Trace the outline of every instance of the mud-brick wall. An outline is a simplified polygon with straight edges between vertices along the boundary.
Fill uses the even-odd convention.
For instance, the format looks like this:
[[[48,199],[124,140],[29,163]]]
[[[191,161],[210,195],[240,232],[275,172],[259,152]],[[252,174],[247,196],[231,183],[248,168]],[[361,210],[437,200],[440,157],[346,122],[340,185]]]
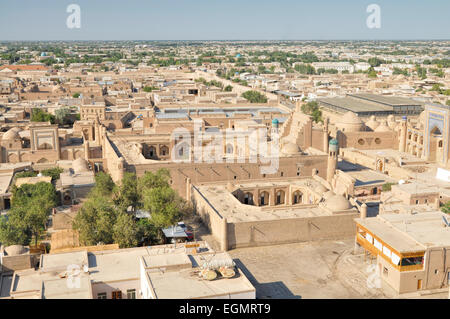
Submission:
[[[203,222],[209,229],[217,241],[220,243],[222,248],[224,244],[223,241],[227,239],[224,238],[224,229],[225,231],[224,222],[224,218],[211,206],[206,198],[204,198],[194,185],[192,188],[192,199],[195,209],[195,213],[200,216]]]
[[[3,256],[2,259],[2,272],[21,270],[25,269],[34,268],[39,260],[39,255],[29,254],[23,254],[25,255],[9,256]]]
[[[306,218],[294,218],[265,221],[259,221],[232,223],[227,223],[227,229],[228,249],[246,247],[301,242],[324,239],[341,239],[355,236],[356,227],[355,226],[354,218],[358,217],[358,213],[349,213],[329,216]]]

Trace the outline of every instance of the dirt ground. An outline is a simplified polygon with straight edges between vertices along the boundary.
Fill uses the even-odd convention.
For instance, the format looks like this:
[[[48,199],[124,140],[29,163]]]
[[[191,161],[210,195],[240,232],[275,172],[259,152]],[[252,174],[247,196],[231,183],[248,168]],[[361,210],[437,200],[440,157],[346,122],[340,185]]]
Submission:
[[[409,295],[398,296],[394,290],[385,283],[379,279],[375,271],[375,260],[371,260],[362,254],[354,255],[354,237],[342,240],[330,240],[236,249],[228,251],[230,255],[256,288],[256,295],[258,299],[279,298],[288,299],[292,298],[347,299],[420,298],[448,298],[448,292],[426,296]],[[218,243],[199,219],[191,219],[187,223],[194,231],[196,240],[206,240],[212,249],[219,251],[220,247]]]

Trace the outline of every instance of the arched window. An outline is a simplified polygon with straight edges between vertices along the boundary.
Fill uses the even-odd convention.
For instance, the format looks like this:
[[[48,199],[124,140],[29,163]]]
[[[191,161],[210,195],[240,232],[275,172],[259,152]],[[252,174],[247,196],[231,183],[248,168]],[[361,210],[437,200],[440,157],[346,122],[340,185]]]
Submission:
[[[278,205],[284,204],[285,202],[285,192],[281,190],[280,190],[276,192],[276,200],[275,204]]]
[[[269,204],[269,193],[265,191],[264,190],[261,194],[260,192],[260,204],[261,206],[265,206]]]
[[[244,204],[251,205],[253,205],[253,194],[248,192],[244,194]]]
[[[231,144],[227,144],[226,147],[226,153],[228,154],[232,154],[233,152],[233,146]]]
[[[431,131],[431,134],[434,135],[442,135],[441,131],[440,130],[436,125]]]
[[[293,194],[292,199],[292,204],[298,204],[302,203],[302,198],[303,194],[299,191],[295,191]]]
[[[46,150],[54,148],[52,147],[53,146],[48,143],[43,143],[39,145],[38,148],[40,150]]]
[[[161,156],[165,156],[169,155],[169,150],[167,146],[162,146],[160,149],[160,154]]]
[[[152,158],[156,157],[156,151],[155,147],[151,146],[149,148],[149,157]]]

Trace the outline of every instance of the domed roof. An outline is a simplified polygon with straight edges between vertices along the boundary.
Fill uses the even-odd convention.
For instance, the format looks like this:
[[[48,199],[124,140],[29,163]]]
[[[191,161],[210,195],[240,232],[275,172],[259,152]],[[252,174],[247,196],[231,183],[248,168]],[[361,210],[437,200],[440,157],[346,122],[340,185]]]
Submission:
[[[279,120],[276,118],[275,117],[272,121],[272,124],[279,124]]]
[[[353,112],[349,111],[348,112],[344,114],[341,120],[342,123],[347,124],[362,124],[362,120]]]
[[[12,128],[5,133],[3,135],[3,140],[13,140],[20,139],[20,137],[19,133],[21,130],[21,129],[17,127],[13,127],[15,128]]]
[[[338,141],[336,139],[332,139],[329,141],[329,145],[338,145]]]
[[[321,196],[325,199],[326,200],[335,195],[336,194],[332,191],[330,190],[326,192]]]
[[[379,125],[380,123],[377,121],[375,116],[373,114],[370,118],[370,120],[365,123],[365,125],[374,131]]]
[[[397,122],[395,120],[394,115],[390,114],[392,115],[389,115],[387,119],[387,123],[390,129],[391,127],[392,131],[397,125]]]
[[[320,184],[313,190],[317,193],[322,194],[327,191],[329,190],[324,186],[325,185]]]
[[[360,118],[354,113],[350,111],[343,115],[340,121],[336,122],[336,126],[339,130],[347,132],[357,132],[362,130],[364,126],[364,124]]]
[[[300,149],[297,144],[291,142],[287,142],[282,148],[282,153],[286,155],[295,155],[299,153],[300,151]]]
[[[344,196],[335,194],[329,198],[325,201],[325,206],[331,210],[333,211],[346,210],[351,208],[352,206],[350,203]]]
[[[72,165],[73,169],[75,172],[76,173],[86,172],[90,170],[89,169],[85,160],[81,158],[77,158],[73,163]]]
[[[25,248],[21,245],[12,245],[5,248],[5,252],[6,252],[8,256],[13,256],[20,255],[26,252]]]
[[[386,121],[382,121],[379,126],[375,129],[375,132],[390,132],[391,130],[392,129],[388,126]]]

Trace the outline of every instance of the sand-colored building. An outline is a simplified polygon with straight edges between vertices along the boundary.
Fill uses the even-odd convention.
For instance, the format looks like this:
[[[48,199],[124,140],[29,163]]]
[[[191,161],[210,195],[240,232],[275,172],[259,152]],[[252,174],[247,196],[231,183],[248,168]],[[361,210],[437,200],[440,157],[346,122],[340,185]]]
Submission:
[[[207,298],[233,299],[238,298],[255,299],[255,289],[241,270],[236,267],[228,253],[214,253],[204,241],[191,244],[183,244],[107,250],[92,249],[41,255],[38,269],[26,269],[14,272],[12,277],[0,282],[4,299],[163,299],[190,299]],[[224,268],[231,269],[223,274]]]
[[[450,249],[450,227],[446,224],[447,218],[442,212],[435,212],[400,214],[383,214],[373,218],[361,218],[355,219],[357,228],[356,239],[357,246],[363,247],[366,252],[375,257],[379,276],[399,294],[446,288],[449,284],[450,257],[448,253]]]

